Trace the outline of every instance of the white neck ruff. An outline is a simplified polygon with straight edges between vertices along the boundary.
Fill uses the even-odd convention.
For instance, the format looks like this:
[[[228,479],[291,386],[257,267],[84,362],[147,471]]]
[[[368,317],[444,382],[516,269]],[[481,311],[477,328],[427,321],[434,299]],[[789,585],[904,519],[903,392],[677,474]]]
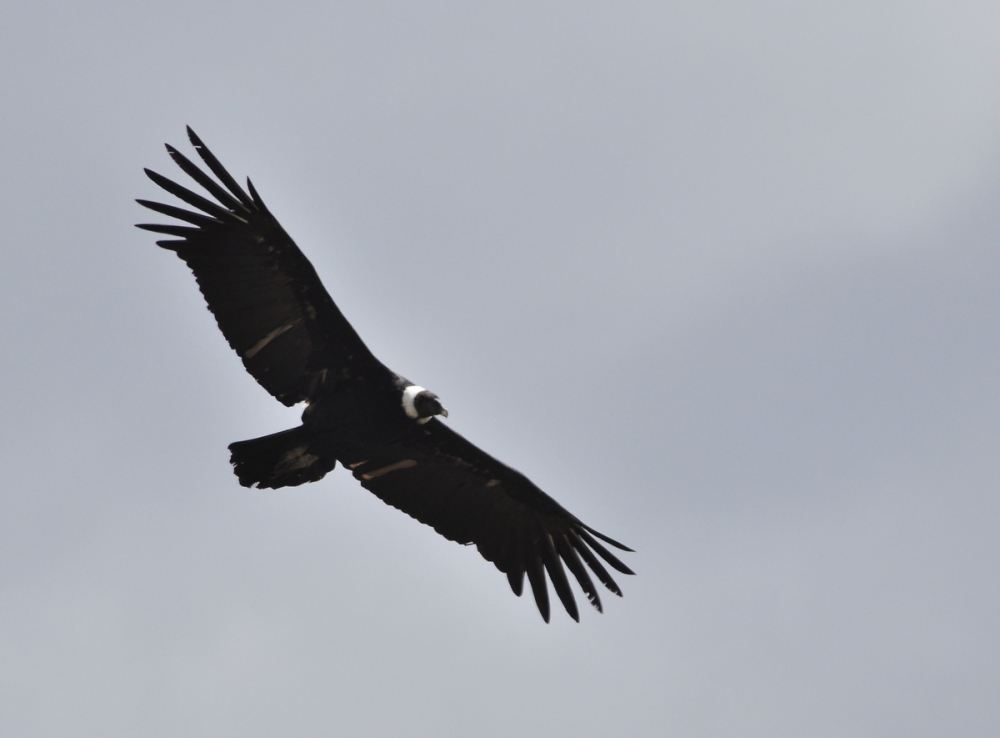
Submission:
[[[420,416],[415,406],[415,397],[422,392],[426,391],[425,388],[415,385],[410,385],[402,392],[402,406],[407,416],[412,419],[419,420]]]

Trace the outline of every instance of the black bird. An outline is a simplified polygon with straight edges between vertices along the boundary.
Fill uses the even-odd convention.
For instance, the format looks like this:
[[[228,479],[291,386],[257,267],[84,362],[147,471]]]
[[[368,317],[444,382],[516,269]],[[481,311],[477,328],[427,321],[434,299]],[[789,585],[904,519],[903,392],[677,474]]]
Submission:
[[[603,610],[587,566],[608,589],[621,597],[621,591],[598,557],[623,574],[634,573],[596,539],[627,552],[631,550],[581,522],[519,472],[494,459],[435,418],[449,415],[438,396],[388,369],[375,358],[329,296],[308,260],[265,206],[249,179],[245,192],[189,127],[190,141],[218,183],[170,145],[165,146],[174,162],[217,201],[207,199],[146,168],[149,179],[199,212],[141,199],[138,204],[190,225],[138,224],[139,228],[174,237],[156,243],[176,254],[189,266],[225,338],[257,382],[286,406],[306,402],[300,427],[230,445],[231,461],[241,486],[276,488],[318,481],[341,462],[367,490],[451,540],[476,545],[481,555],[506,574],[513,592],[520,597],[526,573],[540,613],[548,623],[549,605],[545,571],[569,615],[578,622],[579,614],[564,566],[572,573],[595,609]]]

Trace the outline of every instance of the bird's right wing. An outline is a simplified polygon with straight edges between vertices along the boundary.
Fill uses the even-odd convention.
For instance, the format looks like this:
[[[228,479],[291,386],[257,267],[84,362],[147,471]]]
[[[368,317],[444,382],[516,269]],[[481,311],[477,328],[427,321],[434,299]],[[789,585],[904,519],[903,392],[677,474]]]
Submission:
[[[594,607],[601,611],[601,600],[588,572],[588,567],[609,590],[621,597],[621,591],[599,559],[626,575],[634,573],[596,539],[628,552],[632,550],[588,527],[517,471],[497,461],[435,418],[422,425],[414,425],[412,431],[396,442],[371,449],[356,449],[353,457],[339,459],[364,486],[387,503],[430,526],[446,538],[464,544],[475,543],[481,554],[507,576],[513,591],[520,597],[526,573],[537,605],[545,621],[549,621],[549,602],[545,572],[568,613],[576,620],[580,618],[564,567],[568,568]]]

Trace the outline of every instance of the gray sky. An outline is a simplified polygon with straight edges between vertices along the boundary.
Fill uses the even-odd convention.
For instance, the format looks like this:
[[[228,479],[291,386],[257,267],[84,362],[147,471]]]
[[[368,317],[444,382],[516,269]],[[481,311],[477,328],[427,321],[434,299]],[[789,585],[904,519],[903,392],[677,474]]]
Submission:
[[[0,12],[0,224],[4,240],[0,372],[0,734],[21,736],[461,736],[655,735],[767,737],[1000,734],[1000,249],[1000,6],[995,2],[837,2],[289,4],[277,10],[249,3],[7,3]],[[159,195],[141,167],[179,176],[161,143],[185,146],[183,126],[190,123],[238,179],[248,174],[376,356],[445,399],[451,426],[530,477],[586,522],[634,547],[623,599],[544,626],[530,598],[516,599],[494,567],[378,501],[340,470],[307,489],[244,491],[229,468],[226,444],[290,427],[298,418],[257,387],[225,344],[183,264],[131,225],[149,218],[131,199]]]

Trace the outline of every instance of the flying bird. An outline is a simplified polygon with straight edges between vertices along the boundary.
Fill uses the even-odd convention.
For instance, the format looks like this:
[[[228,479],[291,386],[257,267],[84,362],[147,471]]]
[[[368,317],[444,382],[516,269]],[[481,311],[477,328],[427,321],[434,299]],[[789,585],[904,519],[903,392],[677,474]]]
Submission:
[[[339,462],[370,492],[456,543],[475,544],[482,556],[506,574],[513,593],[520,597],[526,575],[542,618],[548,623],[550,612],[546,573],[569,616],[579,622],[579,613],[565,569],[570,571],[593,606],[602,612],[601,600],[589,572],[616,596],[623,594],[601,560],[625,575],[634,573],[599,541],[626,552],[632,550],[584,524],[522,474],[495,459],[438,420],[449,415],[439,396],[387,368],[374,356],[325,290],[313,267],[265,205],[249,179],[245,191],[188,126],[189,140],[216,180],[169,144],[165,146],[172,160],[213,198],[214,202],[147,168],[148,178],[195,210],[139,199],[138,204],[187,224],[138,224],[139,228],[172,237],[157,244],[177,254],[190,268],[224,336],[255,380],[285,406],[307,403],[298,427],[230,445],[231,461],[241,486],[264,488],[295,486],[321,479]]]

